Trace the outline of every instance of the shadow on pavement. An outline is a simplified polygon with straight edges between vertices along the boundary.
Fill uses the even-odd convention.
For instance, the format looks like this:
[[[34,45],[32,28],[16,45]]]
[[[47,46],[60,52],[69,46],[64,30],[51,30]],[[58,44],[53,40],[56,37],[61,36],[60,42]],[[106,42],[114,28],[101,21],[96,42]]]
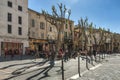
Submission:
[[[48,75],[48,71],[52,69],[54,67],[52,66],[47,66],[49,67],[45,67],[43,70],[36,74],[32,76],[31,76],[25,80],[34,80],[32,78],[36,77],[37,76],[38,76],[43,73],[44,75],[38,79],[36,80],[40,80],[47,77],[50,77],[50,75]]]
[[[45,70],[45,69],[49,67],[48,65],[48,67],[40,68],[34,70],[28,71],[30,72],[25,72],[26,70],[30,68],[38,65],[41,66],[45,64],[48,60],[45,60],[47,61],[37,63],[37,64],[30,66],[23,67],[16,70],[12,72],[12,75],[14,75],[10,77],[3,80],[9,80],[14,78],[20,76],[30,73],[43,69]],[[28,78],[28,80],[29,80],[29,79]]]
[[[9,65],[4,67],[0,68],[0,70],[6,69],[12,67],[18,66],[22,65],[31,64],[35,63],[36,64],[28,67],[26,68],[32,67],[36,65],[40,65],[41,63],[41,65],[48,61],[48,60],[43,59],[41,62],[37,62],[31,61],[33,62],[22,63],[21,65],[21,63]]]

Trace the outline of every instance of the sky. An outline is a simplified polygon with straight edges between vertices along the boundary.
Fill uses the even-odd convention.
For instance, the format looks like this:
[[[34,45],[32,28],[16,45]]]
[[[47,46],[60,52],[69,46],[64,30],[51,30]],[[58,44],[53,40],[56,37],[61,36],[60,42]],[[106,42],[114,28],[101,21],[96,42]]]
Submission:
[[[78,24],[78,19],[79,21],[81,17],[83,18],[87,17],[89,21],[90,22],[88,23],[93,22],[94,25],[96,25],[96,27],[101,27],[106,29],[106,30],[110,29],[111,33],[112,32],[120,33],[120,0],[28,0],[28,6],[29,8],[41,13],[42,9],[43,10],[49,11],[47,12],[51,14],[52,12],[51,8],[53,4],[54,5],[58,8],[58,5],[56,4],[63,3],[65,6],[66,4],[67,9],[71,9],[71,14],[70,19],[74,21],[75,25]]]

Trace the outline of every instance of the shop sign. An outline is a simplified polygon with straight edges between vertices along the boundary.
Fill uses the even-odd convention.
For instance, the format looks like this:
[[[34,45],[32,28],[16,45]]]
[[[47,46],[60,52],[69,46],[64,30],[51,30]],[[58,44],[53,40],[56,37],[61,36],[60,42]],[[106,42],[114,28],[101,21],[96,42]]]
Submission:
[[[47,42],[44,40],[36,40],[38,39],[34,40],[36,39],[30,41],[38,43],[43,42]]]
[[[21,40],[13,39],[5,39],[7,38],[3,39],[5,43],[6,42],[10,42],[19,43],[17,42],[21,43],[22,41]]]

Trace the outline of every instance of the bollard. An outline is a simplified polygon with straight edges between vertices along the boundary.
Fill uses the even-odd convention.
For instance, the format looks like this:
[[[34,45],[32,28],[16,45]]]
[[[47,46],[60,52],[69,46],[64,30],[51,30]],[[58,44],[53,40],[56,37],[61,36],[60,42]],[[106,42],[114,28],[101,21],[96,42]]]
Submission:
[[[61,68],[62,70],[62,80],[64,80],[64,67],[63,56],[61,61],[62,65]]]
[[[100,51],[99,54],[99,63],[101,61],[100,56]]]
[[[81,77],[80,72],[80,55],[78,55],[78,69],[79,77]]]
[[[86,67],[89,71],[88,64],[88,58],[86,53]]]

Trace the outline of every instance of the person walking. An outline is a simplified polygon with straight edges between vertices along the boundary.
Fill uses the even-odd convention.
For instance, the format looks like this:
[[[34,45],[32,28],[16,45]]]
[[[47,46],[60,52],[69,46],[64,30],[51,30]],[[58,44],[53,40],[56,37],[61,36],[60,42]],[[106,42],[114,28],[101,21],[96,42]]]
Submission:
[[[64,55],[62,47],[61,49],[60,47],[59,52],[58,54],[60,59],[63,58]]]
[[[8,55],[8,49],[6,47],[4,50],[4,57],[6,60],[6,56]]]
[[[22,60],[23,51],[24,50],[20,49],[19,50],[20,59]]]
[[[68,49],[66,49],[65,52],[64,56],[64,60],[65,62],[68,61]]]
[[[93,50],[93,53],[95,60],[96,63],[96,50]]]

